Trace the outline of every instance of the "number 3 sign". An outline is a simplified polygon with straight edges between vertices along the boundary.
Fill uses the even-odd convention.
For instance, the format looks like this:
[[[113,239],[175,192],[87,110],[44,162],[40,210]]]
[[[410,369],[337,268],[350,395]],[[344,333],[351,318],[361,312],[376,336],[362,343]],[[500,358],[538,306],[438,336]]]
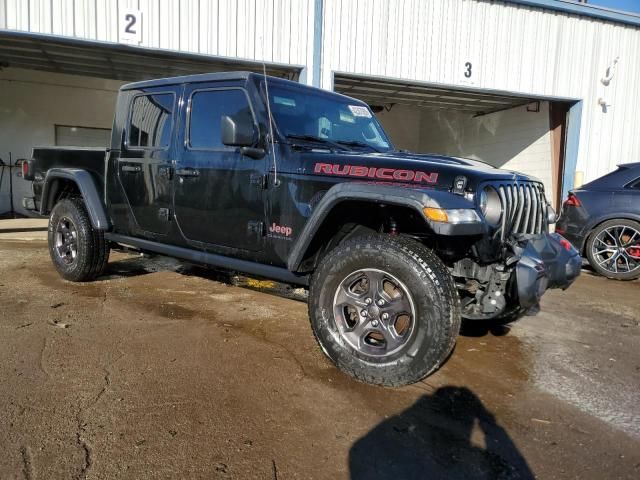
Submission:
[[[472,59],[468,58],[464,58],[459,67],[459,72],[458,81],[463,84],[471,85],[475,85],[479,80],[479,75],[480,70],[477,63]]]
[[[142,12],[138,10],[125,9],[120,11],[119,26],[119,41],[125,43],[133,43],[140,44],[142,40]]]

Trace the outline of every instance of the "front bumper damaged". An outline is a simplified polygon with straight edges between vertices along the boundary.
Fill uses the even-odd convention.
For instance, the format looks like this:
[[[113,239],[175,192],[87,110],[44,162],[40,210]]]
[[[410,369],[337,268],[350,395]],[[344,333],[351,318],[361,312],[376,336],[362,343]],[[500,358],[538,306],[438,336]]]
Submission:
[[[511,237],[503,246],[501,261],[490,261],[483,264],[467,257],[453,264],[451,271],[459,291],[463,318],[471,320],[484,320],[500,318],[510,318],[521,313],[532,315],[539,311],[539,301],[546,290],[554,288],[567,289],[580,274],[582,261],[578,251],[565,239],[557,233],[543,233],[541,234],[519,234]]]
[[[547,289],[559,288],[564,289],[568,288],[580,274],[582,262],[579,252],[563,237],[555,233],[546,233],[535,235],[520,235],[512,245],[514,256],[518,258],[515,270],[517,290],[520,306],[525,309],[535,311],[542,296]]]

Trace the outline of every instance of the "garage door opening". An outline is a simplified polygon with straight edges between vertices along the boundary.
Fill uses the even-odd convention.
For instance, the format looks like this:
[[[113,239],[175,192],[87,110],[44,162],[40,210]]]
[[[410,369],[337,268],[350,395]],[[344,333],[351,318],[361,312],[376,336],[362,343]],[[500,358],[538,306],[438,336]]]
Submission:
[[[263,65],[259,62],[189,53],[152,49],[119,44],[10,31],[0,31],[0,165],[5,164],[0,175],[0,213],[11,216],[32,214],[21,207],[21,197],[29,195],[30,185],[19,177],[19,169],[15,167],[16,159],[29,158],[32,147],[50,145],[105,147],[109,141],[118,89],[125,83],[153,78],[237,70],[263,72]],[[301,66],[268,63],[264,66],[269,75],[295,80],[299,78]]]
[[[569,102],[472,90],[437,87],[402,81],[340,75],[334,77],[334,91],[363,100],[371,106],[397,148],[415,152],[444,154],[481,160],[494,166],[535,176],[544,183],[548,199],[557,208],[561,199],[567,117]]]

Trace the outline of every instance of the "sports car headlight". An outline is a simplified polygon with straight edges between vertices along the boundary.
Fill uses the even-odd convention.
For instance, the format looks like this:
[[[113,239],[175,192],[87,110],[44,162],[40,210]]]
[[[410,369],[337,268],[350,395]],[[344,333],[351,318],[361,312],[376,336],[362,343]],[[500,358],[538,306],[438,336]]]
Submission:
[[[502,214],[502,203],[499,195],[496,189],[490,186],[485,186],[480,193],[479,202],[479,206],[482,213],[488,223],[493,226],[497,226],[501,220]]]
[[[423,211],[426,217],[432,221],[455,224],[476,223],[482,222],[475,209],[444,209],[427,207],[423,209]]]

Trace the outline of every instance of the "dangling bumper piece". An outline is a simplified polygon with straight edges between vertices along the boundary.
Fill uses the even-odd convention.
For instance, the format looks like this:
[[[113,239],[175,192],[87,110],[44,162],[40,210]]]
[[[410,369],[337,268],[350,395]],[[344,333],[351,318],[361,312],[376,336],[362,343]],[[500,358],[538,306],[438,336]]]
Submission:
[[[537,307],[541,297],[547,289],[554,288],[566,289],[573,283],[580,273],[582,261],[578,251],[563,237],[555,233],[546,233],[537,235],[523,235],[518,238],[513,246],[514,253],[519,259],[516,265],[516,280],[518,297],[521,307],[528,309]]]

